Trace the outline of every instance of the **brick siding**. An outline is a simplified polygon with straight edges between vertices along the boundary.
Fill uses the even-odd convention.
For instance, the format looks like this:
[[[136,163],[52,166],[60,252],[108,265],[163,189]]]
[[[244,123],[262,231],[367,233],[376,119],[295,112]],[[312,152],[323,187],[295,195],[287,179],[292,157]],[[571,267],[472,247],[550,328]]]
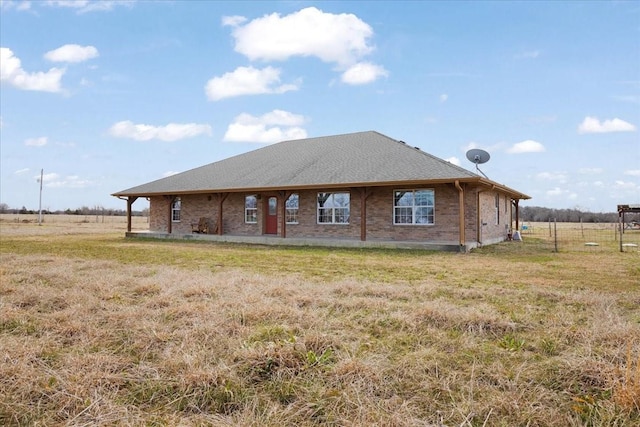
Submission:
[[[366,202],[366,240],[381,240],[419,242],[459,242],[459,192],[452,183],[432,186],[404,187],[372,187]],[[286,224],[286,237],[313,238],[338,238],[359,240],[361,233],[361,189],[331,189],[331,192],[350,192],[350,224],[317,224],[317,190],[298,191],[299,199],[298,224]],[[496,225],[495,204],[495,190],[483,191],[476,187],[465,187],[465,235],[468,242],[479,241],[486,244],[504,240],[511,225],[511,204],[508,199],[505,207],[505,195],[500,193],[500,221]],[[223,234],[243,236],[261,236],[265,230],[264,223],[268,197],[278,196],[278,235],[282,236],[282,223],[281,219],[283,198],[279,192],[229,193],[223,204]],[[433,189],[435,193],[435,225],[393,225],[393,191],[404,189]],[[218,217],[219,195],[215,194],[181,195],[181,221],[171,223],[172,234],[191,234],[191,224],[198,222],[199,218],[206,217],[214,224]],[[159,196],[150,198],[150,231],[167,233],[170,219],[169,198]],[[257,223],[245,224],[245,195],[259,196],[257,208]],[[482,227],[478,232],[478,202]]]

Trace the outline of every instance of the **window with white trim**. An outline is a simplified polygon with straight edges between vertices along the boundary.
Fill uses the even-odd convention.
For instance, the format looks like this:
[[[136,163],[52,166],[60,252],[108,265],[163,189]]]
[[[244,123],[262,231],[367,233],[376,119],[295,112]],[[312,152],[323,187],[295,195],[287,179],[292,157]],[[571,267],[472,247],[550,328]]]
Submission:
[[[435,222],[435,192],[431,189],[417,189],[415,190],[398,190],[394,191],[394,225],[433,225]]]
[[[249,195],[245,197],[245,223],[257,223],[257,195]]]
[[[347,192],[343,193],[318,193],[317,202],[317,220],[318,224],[349,224],[350,210],[350,193]]]
[[[171,216],[172,222],[180,222],[181,212],[181,201],[180,197],[176,197],[173,201],[171,207]]]
[[[500,224],[500,214],[499,210],[500,206],[500,196],[501,195],[497,194],[495,196],[495,213],[496,217],[495,220],[495,224],[498,225]]]
[[[298,224],[299,197],[297,193],[294,193],[289,196],[285,203],[286,207],[286,224]]]

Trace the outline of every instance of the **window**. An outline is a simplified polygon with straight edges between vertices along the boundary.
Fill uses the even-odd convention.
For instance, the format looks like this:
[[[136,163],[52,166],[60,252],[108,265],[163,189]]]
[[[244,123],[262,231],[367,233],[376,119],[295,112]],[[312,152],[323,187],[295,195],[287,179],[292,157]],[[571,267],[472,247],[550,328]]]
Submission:
[[[495,224],[498,225],[500,224],[500,214],[499,210],[500,204],[500,196],[501,195],[497,194],[495,196],[495,213],[496,217],[495,220]]]
[[[181,201],[180,197],[176,197],[173,201],[171,207],[171,214],[172,222],[180,222],[181,205]]]
[[[297,193],[294,193],[289,196],[285,203],[286,207],[286,224],[298,224],[299,197]]]
[[[394,224],[399,225],[409,224],[424,225],[430,225],[434,224],[434,190],[428,190],[398,190],[394,192]]]
[[[317,204],[317,222],[321,224],[349,224],[350,208],[350,193],[318,193]]]
[[[250,195],[245,197],[245,223],[257,223],[257,195]]]

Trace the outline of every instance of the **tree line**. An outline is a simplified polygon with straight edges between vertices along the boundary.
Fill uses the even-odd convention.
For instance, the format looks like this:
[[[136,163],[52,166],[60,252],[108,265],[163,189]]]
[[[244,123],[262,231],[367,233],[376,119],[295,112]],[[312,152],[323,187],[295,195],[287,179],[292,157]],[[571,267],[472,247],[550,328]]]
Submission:
[[[558,209],[535,206],[519,207],[520,221],[541,222],[554,221],[563,222],[575,222],[598,223],[611,223],[619,221],[618,212],[598,213],[583,211],[577,208],[569,209]]]
[[[619,221],[617,212],[597,213],[587,211],[583,211],[577,208],[569,209],[558,209],[536,206],[526,206],[519,209],[520,221],[545,222],[552,220],[560,222],[576,222],[599,223],[610,223]],[[109,209],[98,206],[91,207],[83,206],[79,208],[52,211],[43,209],[42,213],[47,215],[54,214],[77,215],[116,216],[126,216],[126,210],[120,209]],[[0,213],[5,214],[38,214],[38,210],[32,210],[25,207],[19,208],[11,208],[5,203],[0,203]],[[133,216],[148,216],[148,208],[143,210],[131,212]]]
[[[74,209],[56,210],[54,211],[46,209],[41,210],[43,215],[77,215],[116,216],[126,216],[126,210],[105,208],[99,206],[91,207],[84,206]],[[20,208],[11,208],[5,203],[0,203],[0,214],[20,214],[24,215],[29,214],[38,214],[39,210],[28,209],[24,206]],[[132,211],[132,216],[148,216],[148,208],[140,211]]]

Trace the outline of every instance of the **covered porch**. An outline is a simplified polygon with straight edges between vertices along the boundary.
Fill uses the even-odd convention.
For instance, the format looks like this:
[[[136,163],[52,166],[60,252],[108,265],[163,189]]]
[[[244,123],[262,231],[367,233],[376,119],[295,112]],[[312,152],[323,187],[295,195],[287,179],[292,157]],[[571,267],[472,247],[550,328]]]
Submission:
[[[348,248],[376,248],[426,250],[457,252],[466,252],[478,246],[476,242],[467,242],[463,246],[458,242],[426,242],[379,240],[363,240],[340,238],[306,238],[271,236],[272,235],[249,236],[231,235],[186,233],[182,234],[145,231],[129,231],[124,235],[128,238],[144,238],[215,242],[228,243],[253,244],[273,246],[306,246]]]

